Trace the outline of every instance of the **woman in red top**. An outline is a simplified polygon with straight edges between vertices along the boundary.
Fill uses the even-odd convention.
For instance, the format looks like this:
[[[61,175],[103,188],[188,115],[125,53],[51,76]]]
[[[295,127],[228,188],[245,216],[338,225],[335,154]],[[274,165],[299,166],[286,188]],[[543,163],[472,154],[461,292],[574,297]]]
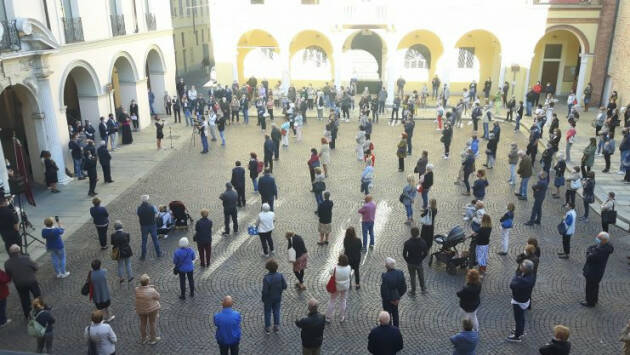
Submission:
[[[312,184],[315,178],[315,172],[314,170],[316,167],[320,167],[320,162],[318,153],[316,149],[315,148],[311,148],[311,156],[310,158],[307,162],[309,169],[311,181]]]
[[[8,284],[11,280],[10,276],[4,271],[0,269],[0,328],[5,326],[13,320],[6,318],[6,308],[7,300],[9,292]]]
[[[566,139],[565,156],[565,160],[566,162],[570,162],[570,151],[576,135],[575,122],[571,120],[569,121],[570,127],[566,133]]]
[[[532,88],[535,94],[536,94],[535,99],[535,106],[538,106],[539,102],[540,94],[542,91],[542,86],[539,80],[537,82]]]

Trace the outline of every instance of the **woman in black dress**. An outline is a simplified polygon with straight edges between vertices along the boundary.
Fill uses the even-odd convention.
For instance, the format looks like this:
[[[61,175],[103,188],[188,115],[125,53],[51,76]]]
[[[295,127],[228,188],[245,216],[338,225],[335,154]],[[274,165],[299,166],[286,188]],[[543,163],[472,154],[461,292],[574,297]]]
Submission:
[[[430,213],[430,223],[423,223],[421,229],[421,237],[427,245],[429,251],[432,247],[434,236],[434,231],[435,217],[437,213],[437,203],[435,199],[430,199],[429,204],[429,208],[425,209],[421,215],[421,219]]]
[[[361,260],[361,252],[362,244],[361,240],[357,236],[354,227],[347,227],[343,243],[344,247],[344,254],[349,258],[349,264],[354,272],[355,282],[355,289],[360,289],[360,281],[359,268]]]
[[[57,188],[57,184],[58,180],[57,171],[59,170],[54,160],[51,159],[51,153],[48,151],[42,151],[41,158],[44,158],[45,174],[45,180],[49,190],[54,193],[61,192]]]
[[[160,150],[161,148],[161,142],[164,136],[163,132],[164,122],[159,119],[157,115],[154,115],[153,117],[155,121],[157,145],[157,149]]]
[[[133,141],[131,126],[131,121],[128,114],[123,110],[120,115],[119,118],[119,125],[121,126],[122,132],[122,144],[124,145],[131,144]]]

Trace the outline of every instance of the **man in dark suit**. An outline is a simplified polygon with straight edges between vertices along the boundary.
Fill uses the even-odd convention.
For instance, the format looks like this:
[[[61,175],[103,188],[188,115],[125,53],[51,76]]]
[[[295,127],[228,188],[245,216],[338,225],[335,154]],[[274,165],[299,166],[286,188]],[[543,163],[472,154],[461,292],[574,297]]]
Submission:
[[[614,248],[609,242],[609,234],[606,232],[600,232],[596,238],[596,243],[588,248],[586,254],[586,261],[583,270],[583,274],[586,280],[585,301],[580,302],[580,304],[586,307],[594,307],[598,301],[598,296],[599,284],[604,274],[608,259],[613,252]]]
[[[264,166],[265,168],[269,167],[270,172],[273,172],[273,162],[274,148],[274,144],[272,140],[269,135],[265,135],[264,150]]]
[[[272,212],[274,207],[273,208],[274,199],[277,199],[277,187],[274,179],[271,175],[271,171],[268,168],[264,170],[264,175],[258,179],[258,190],[261,196],[262,203],[268,203]]]
[[[236,161],[235,166],[232,170],[232,176],[230,181],[237,193],[238,194],[237,207],[243,207],[246,205],[245,196],[245,169],[241,165],[241,161]]]
[[[85,169],[87,170],[89,181],[89,190],[88,194],[91,198],[96,195],[95,189],[97,181],[97,158],[95,152],[94,145],[92,141],[88,141],[88,145],[85,147],[84,152]]]
[[[395,269],[395,259],[388,257],[385,261],[386,271],[382,275],[382,281],[380,289],[383,309],[391,315],[393,326],[398,327],[399,325],[399,320],[398,307],[400,299],[405,293],[407,289],[404,273],[400,270]]]
[[[108,133],[107,126],[105,119],[102,115],[100,118],[99,128],[98,126],[100,138],[107,143],[109,135]]]
[[[380,311],[378,319],[379,325],[371,330],[368,339],[368,351],[372,354],[378,355],[383,354],[395,354],[403,349],[403,340],[401,332],[397,327],[390,325],[390,314],[385,311]]]
[[[532,187],[534,199],[534,202],[530,219],[525,225],[530,226],[534,224],[540,225],[541,221],[542,211],[542,205],[545,198],[548,185],[548,177],[546,172],[542,171],[539,174],[539,179],[537,183]]]
[[[111,147],[112,151],[116,149],[117,147],[118,128],[118,124],[116,120],[115,119],[113,114],[110,114],[106,126],[107,124],[107,131],[109,136],[109,140]]]
[[[111,168],[110,166],[111,156],[107,149],[106,141],[102,141],[97,151],[97,156],[103,171],[104,181],[106,183],[110,183],[115,182],[111,178]]]

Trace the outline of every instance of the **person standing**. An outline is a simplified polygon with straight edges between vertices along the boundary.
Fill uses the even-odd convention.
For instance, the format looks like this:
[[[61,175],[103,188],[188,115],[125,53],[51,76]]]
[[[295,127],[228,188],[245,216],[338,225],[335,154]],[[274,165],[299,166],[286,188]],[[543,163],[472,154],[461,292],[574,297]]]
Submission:
[[[69,149],[71,153],[71,156],[73,160],[74,168],[74,176],[79,180],[83,180],[86,178],[83,174],[83,153],[81,145],[79,142],[79,133],[74,133],[68,145]]]
[[[475,269],[468,269],[466,276],[466,282],[462,289],[456,293],[456,294],[459,299],[459,304],[465,315],[465,319],[470,319],[472,323],[472,329],[475,331],[479,331],[479,324],[477,316],[477,310],[480,304],[481,280],[480,272]]]
[[[566,137],[565,142],[566,140],[565,151],[565,157],[567,162],[571,162],[571,149],[576,137],[577,133],[576,128],[576,124],[574,120],[569,120],[569,128],[566,132]]]
[[[270,172],[273,172],[273,162],[274,148],[274,144],[269,135],[265,135],[265,139],[263,147],[264,149],[264,166],[265,168],[269,168]]]
[[[157,115],[153,117],[155,126],[156,128],[156,143],[157,149],[158,151],[162,149],[161,144],[161,142],[164,137],[163,129],[164,125],[164,121],[160,120]]]
[[[133,254],[130,244],[130,240],[129,233],[124,232],[122,223],[119,221],[114,222],[114,228],[115,232],[111,235],[112,250],[116,249],[118,254],[117,260],[118,268],[118,274],[121,285],[124,281],[123,272],[125,268],[128,283],[134,279],[131,266],[131,258]]]
[[[405,280],[404,273],[400,270],[395,269],[395,265],[396,261],[392,257],[387,257],[385,261],[386,272],[381,274],[381,282],[380,291],[383,309],[391,315],[392,319],[392,323],[395,327],[399,327],[399,319],[398,308],[400,300],[407,290],[407,286]]]
[[[160,295],[153,285],[149,285],[150,279],[147,274],[140,275],[140,286],[135,288],[135,304],[136,312],[140,319],[141,344],[146,344],[153,345],[162,339],[157,334],[156,327],[156,323],[161,306],[159,302],[160,298]],[[147,324],[149,331],[149,337],[147,340]]]
[[[119,128],[118,122],[115,119],[113,114],[109,114],[109,116],[108,120],[106,124],[108,136],[108,140],[109,140],[111,146],[111,150],[114,151],[117,147],[118,128]]]
[[[577,215],[574,204],[571,202],[567,203],[568,209],[561,223],[562,223],[563,227],[562,226],[563,231],[562,236],[563,252],[558,253],[558,257],[562,259],[568,259],[570,254],[570,247],[571,237],[575,234],[576,228],[576,221]]]
[[[583,270],[583,275],[586,279],[585,300],[580,302],[580,304],[586,307],[594,307],[598,302],[599,284],[604,274],[609,256],[613,253],[614,249],[612,245],[609,241],[609,234],[606,232],[600,232],[595,239],[595,244],[588,247],[586,254],[586,261]]]
[[[61,191],[57,189],[58,177],[58,172],[59,168],[55,162],[51,157],[51,153],[48,151],[42,151],[41,156],[44,160],[44,164],[45,172],[44,170],[45,179],[48,189],[53,193],[58,193]]]
[[[64,230],[57,219],[57,226],[54,227],[55,220],[51,217],[47,217],[44,221],[45,228],[42,229],[42,239],[46,240],[46,248],[49,253],[50,251],[52,262],[57,278],[65,278],[70,275],[70,272],[66,271],[66,256],[65,249],[62,237],[64,233]]]
[[[415,122],[413,118],[411,116],[406,119],[404,126],[405,133],[407,134],[406,140],[407,142],[407,155],[411,156],[412,152],[412,139],[415,126]]]
[[[431,199],[427,208],[422,212],[421,216],[421,220],[422,226],[421,225],[420,235],[421,239],[425,241],[429,252],[430,251],[433,243],[434,234],[435,218],[438,212],[437,207],[437,202],[435,199]]]
[[[407,183],[404,187],[401,195],[400,196],[400,200],[404,207],[405,207],[407,220],[403,223],[409,226],[413,221],[413,205],[417,192],[415,177],[412,173],[407,176]]]
[[[277,272],[278,266],[277,262],[272,259],[267,261],[265,267],[270,272],[263,277],[262,295],[261,297],[264,307],[264,313],[265,333],[268,335],[271,331],[271,316],[273,311],[274,324],[273,328],[274,332],[279,332],[280,316],[280,310],[283,291],[287,289],[287,284],[283,275]]]
[[[583,195],[584,215],[578,219],[582,221],[587,221],[589,216],[590,204],[595,202],[595,198],[594,194],[595,186],[595,174],[592,170],[586,173],[586,177],[583,181],[582,185],[583,187]]]
[[[226,190],[219,196],[219,199],[222,200],[224,216],[224,229],[223,236],[228,236],[230,233],[230,227],[229,223],[231,218],[233,226],[234,234],[238,234],[237,202],[238,198],[237,193],[233,189],[232,184],[228,182],[225,186],[226,186]]]
[[[583,155],[581,161],[581,168],[582,178],[586,178],[587,172],[590,172],[592,167],[594,163],[595,154],[596,150],[596,140],[593,136],[589,140],[589,145],[585,147],[583,151]]]
[[[89,187],[88,196],[93,197],[97,195],[95,188],[98,180],[97,173],[97,158],[93,143],[92,141],[88,141],[88,143],[84,151],[84,162],[88,177],[89,181]]]
[[[374,225],[376,209],[376,204],[374,203],[371,195],[366,195],[365,197],[363,206],[357,211],[362,216],[361,220],[362,230],[363,244],[362,251],[366,251],[366,246],[368,243],[368,234],[370,235],[370,239],[369,248],[373,249],[375,243],[374,230]]]
[[[354,271],[355,285],[355,289],[358,290],[360,289],[360,271],[359,271],[361,259],[361,251],[362,247],[361,240],[357,236],[354,227],[348,227],[346,230],[344,239],[343,243],[344,249],[344,253],[348,258],[350,267]]]
[[[307,250],[302,237],[298,235],[293,232],[287,232],[285,236],[288,242],[288,247],[286,248],[290,251],[292,248],[295,253],[295,261],[290,261],[293,265],[293,271],[298,281],[295,285],[298,289],[302,291],[306,289],[306,287],[304,284],[304,270],[307,266],[308,256]]]
[[[216,126],[219,133],[219,137],[221,138],[221,144],[224,148],[226,145],[225,132],[224,134],[226,123],[226,119],[227,113],[221,113],[223,114],[219,114],[216,120]]]
[[[319,222],[318,227],[318,231],[320,235],[320,239],[317,244],[320,245],[328,245],[328,239],[332,230],[331,225],[332,221],[332,217],[333,201],[330,200],[330,192],[326,191],[323,195],[323,200],[320,204],[319,202],[316,213],[318,216]]]
[[[428,253],[428,246],[422,238],[418,238],[420,233],[417,227],[411,227],[411,238],[404,243],[403,256],[407,264],[410,277],[411,289],[409,295],[414,296],[416,292],[416,282],[415,278],[417,273],[422,295],[426,293],[423,268],[422,264],[424,259]]]
[[[325,316],[318,312],[318,301],[312,297],[308,302],[308,316],[295,321],[296,326],[301,329],[301,336],[303,351],[303,355],[319,355],[323,339],[325,324]]]
[[[401,139],[398,144],[397,147],[397,152],[396,154],[398,158],[398,171],[400,172],[404,171],[404,160],[407,154],[407,142],[406,144],[407,135],[404,131],[401,135]]]
[[[16,209],[9,204],[4,194],[0,194],[0,234],[3,240],[8,255],[10,246],[14,244],[21,245],[21,238],[19,234],[19,218]]]
[[[91,291],[90,296],[95,305],[96,309],[102,311],[104,317],[108,323],[115,319],[115,315],[113,315],[110,308],[111,302],[110,294],[107,279],[107,270],[101,268],[101,261],[98,259],[94,259],[91,264],[91,271],[88,276],[88,279],[91,286]]]
[[[12,280],[20,298],[22,308],[25,319],[29,319],[31,308],[31,303],[30,294],[32,294],[34,298],[38,298],[41,294],[40,288],[35,275],[38,269],[38,265],[27,255],[22,255],[20,249],[20,245],[14,244],[9,247],[9,259],[5,262],[4,267],[6,273],[10,278]]]
[[[201,267],[209,266],[210,262],[211,255],[212,233],[213,222],[208,218],[209,212],[207,209],[202,209],[200,212],[201,217],[195,224],[195,233],[193,239],[197,244],[199,254],[200,262]]]
[[[155,250],[157,258],[162,256],[157,235],[156,217],[158,216],[158,211],[156,207],[149,203],[149,195],[142,195],[141,200],[142,201],[140,205],[137,209],[137,213],[141,229],[141,237],[142,241],[141,248],[141,255],[140,260],[145,260],[148,235],[150,234]]]
[[[615,192],[610,191],[608,194],[606,201],[602,204],[600,208],[601,214],[601,218],[602,230],[605,232],[609,232],[609,224],[616,224],[615,196]]]
[[[111,160],[111,156],[107,148],[105,141],[101,141],[99,148],[97,149],[97,153],[98,159],[102,168],[105,183],[112,183],[114,182],[111,177],[111,166],[110,164]]]
[[[503,256],[507,255],[509,246],[509,238],[510,232],[513,227],[514,215],[515,205],[511,202],[507,204],[506,211],[500,219],[501,224],[502,244],[502,250],[499,252],[496,253]]]
[[[521,263],[512,280],[511,279],[510,287],[512,291],[512,298],[511,303],[513,307],[513,311],[516,325],[513,333],[507,337],[506,341],[513,342],[521,342],[524,333],[525,321],[525,310],[529,307],[531,295],[534,283],[534,278],[533,273],[534,263],[530,260],[526,259]]]
[[[262,211],[258,215],[256,225],[261,242],[263,250],[262,256],[266,258],[271,254],[275,253],[272,236],[272,233],[274,229],[275,215],[274,211],[270,211],[270,207],[268,203],[262,203]]]
[[[489,250],[489,239],[491,234],[492,228],[492,224],[491,217],[487,214],[483,214],[481,221],[481,225],[478,231],[473,233],[476,246],[475,251],[476,260],[479,266],[479,271],[483,274],[485,274],[487,267],[488,256]]]
[[[263,177],[260,178],[258,182],[258,189],[261,196],[261,203],[268,203],[271,211],[274,211],[274,200],[277,200],[278,196],[277,187],[274,179],[269,169],[265,169]]]
[[[448,158],[449,160],[450,149],[450,145],[452,141],[453,132],[451,124],[449,122],[445,122],[444,124],[444,128],[441,133],[442,135],[440,139],[444,146],[444,152],[443,159],[447,160]]]
[[[549,342],[539,348],[539,353],[542,355],[569,355],[571,347],[571,344],[568,340],[570,332],[568,327],[561,325],[556,325],[553,329],[554,334],[554,338]]]
[[[259,168],[260,165],[258,160],[257,159],[257,154],[251,151],[250,155],[250,159],[248,163],[248,168],[251,181],[252,179],[253,188],[254,188],[253,192],[256,193],[258,192],[258,185],[257,180],[259,173],[260,173]]]
[[[348,291],[350,289],[351,279],[351,268],[349,265],[349,260],[347,256],[341,253],[338,258],[338,263],[329,273],[335,280],[335,292],[331,293],[326,314],[326,323],[330,323],[334,316],[336,303],[339,302],[339,308],[338,310],[339,320],[342,324],[345,320]]]
[[[215,337],[220,349],[220,355],[238,355],[241,336],[241,314],[237,311],[233,310],[233,302],[232,297],[228,295],[223,298],[222,303],[223,308],[221,312],[214,314],[213,318],[213,322],[216,328],[216,333]]]
[[[469,319],[466,318],[462,320],[462,331],[454,335],[449,338],[454,347],[453,355],[464,355],[475,354],[475,349],[478,344],[479,340],[479,334],[477,330],[473,330],[473,322]]]
[[[279,159],[279,152],[280,142],[282,138],[282,134],[280,129],[278,128],[276,123],[272,123],[272,127],[270,135],[273,144],[274,160],[274,161],[278,161]]]
[[[175,97],[173,97],[172,102],[172,110],[174,121],[174,123],[181,123],[181,102],[179,98]]]
[[[369,193],[374,176],[373,160],[369,159],[366,162],[366,166],[362,172],[360,182],[360,186],[361,192],[365,194],[366,196],[370,194]]]
[[[97,355],[104,355],[115,354],[115,344],[117,341],[117,337],[107,320],[104,319],[104,313],[99,310],[94,310],[91,315],[91,323],[84,331],[84,338],[91,344],[93,344]]]
[[[378,317],[378,325],[370,331],[368,338],[368,350],[371,354],[378,355],[392,355],[397,353],[403,349],[403,338],[399,328],[390,324],[390,314],[385,311],[380,311]]]
[[[106,142],[107,142],[109,138],[109,136],[107,124],[104,117],[102,115],[100,118],[100,122],[98,127],[100,139]]]
[[[319,159],[323,169],[324,174],[327,179],[328,175],[328,174],[330,162],[330,146],[327,139],[323,137],[321,139],[321,145],[319,155]]]
[[[533,192],[534,202],[532,209],[532,213],[530,218],[528,222],[524,223],[525,225],[530,226],[535,224],[540,225],[541,221],[542,211],[542,205],[545,198],[548,185],[548,180],[547,175],[544,171],[540,171],[538,175],[538,181],[532,188]]]
[[[37,297],[32,302],[33,310],[31,314],[31,318],[45,328],[45,332],[43,336],[39,337],[36,337],[37,343],[37,353],[43,353],[44,347],[46,348],[46,353],[50,354],[52,353],[53,337],[53,324],[55,323],[55,319],[51,313],[51,309],[43,301],[41,297]]]
[[[189,296],[194,298],[194,292],[195,290],[193,274],[194,268],[194,261],[196,257],[194,250],[189,247],[189,240],[185,237],[181,237],[178,243],[178,247],[173,256],[174,271],[179,275],[180,287],[180,295],[178,299],[185,300],[186,296],[186,277],[188,280],[190,291]]]
[[[236,191],[238,196],[237,203],[237,207],[245,207],[246,203],[245,196],[245,169],[241,165],[241,161],[236,161],[235,166],[232,170],[232,175],[230,181]]]
[[[13,321],[11,320],[13,319],[7,318],[6,313],[7,303],[7,299],[9,295],[9,289],[8,285],[11,280],[10,276],[3,270],[0,269],[0,329],[6,326]]]

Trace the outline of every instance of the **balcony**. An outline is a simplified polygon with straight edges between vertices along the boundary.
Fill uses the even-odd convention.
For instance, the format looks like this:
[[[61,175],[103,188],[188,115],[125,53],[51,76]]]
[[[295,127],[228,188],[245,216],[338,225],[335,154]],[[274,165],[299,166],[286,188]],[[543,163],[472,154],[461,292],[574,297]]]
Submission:
[[[82,20],[79,16],[75,18],[62,18],[66,43],[82,42],[84,39],[82,24]]]
[[[115,36],[122,36],[126,34],[124,15],[110,15],[111,24],[112,28],[112,35]]]
[[[565,6],[572,7],[583,6],[601,6],[601,0],[533,0],[533,4],[536,5]]]
[[[145,15],[147,30],[150,31],[155,31],[156,29],[156,19],[155,14],[151,13],[146,13]]]
[[[0,51],[18,51],[21,47],[19,35],[18,31],[16,27],[16,20],[10,21],[0,21],[0,24],[4,30],[0,42]]]

